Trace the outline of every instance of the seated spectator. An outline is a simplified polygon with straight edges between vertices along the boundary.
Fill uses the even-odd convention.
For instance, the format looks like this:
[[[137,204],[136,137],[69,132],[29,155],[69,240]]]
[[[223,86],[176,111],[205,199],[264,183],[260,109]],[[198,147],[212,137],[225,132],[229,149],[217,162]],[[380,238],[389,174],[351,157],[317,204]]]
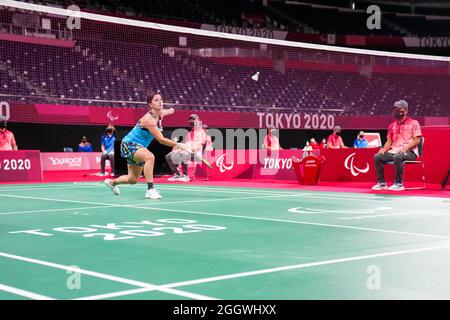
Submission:
[[[353,147],[356,148],[366,148],[368,147],[368,143],[367,139],[364,138],[364,131],[360,131],[357,138],[355,140],[353,144]]]
[[[339,126],[335,126],[333,130],[333,133],[328,137],[327,142],[327,148],[333,149],[348,148],[344,145],[341,135],[340,137],[341,131],[341,127]]]
[[[325,138],[323,138],[321,143],[319,147],[320,147],[321,151],[322,150],[327,148],[327,143]]]
[[[77,151],[80,152],[93,152],[92,146],[88,141],[86,137],[87,136],[83,136],[81,141],[79,145],[78,146]]]
[[[310,138],[309,142],[309,146],[313,149],[320,149],[320,145],[316,142],[315,138]]]

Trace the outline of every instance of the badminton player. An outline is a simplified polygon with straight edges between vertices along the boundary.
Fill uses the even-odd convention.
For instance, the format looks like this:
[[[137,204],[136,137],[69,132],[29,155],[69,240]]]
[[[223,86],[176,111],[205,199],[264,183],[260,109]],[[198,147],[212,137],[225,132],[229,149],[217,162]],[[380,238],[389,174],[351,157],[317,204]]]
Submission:
[[[163,109],[163,100],[161,96],[158,92],[152,91],[148,95],[147,100],[149,111],[141,118],[130,132],[123,139],[121,145],[121,156],[127,159],[128,174],[119,177],[115,179],[107,179],[103,182],[112,190],[114,194],[119,195],[120,193],[118,186],[120,184],[136,184],[143,170],[146,180],[148,189],[145,195],[146,198],[153,199],[161,199],[162,197],[158,191],[154,188],[153,181],[153,172],[155,157],[147,148],[153,139],[164,145],[171,147],[176,147],[191,152],[187,145],[181,143],[177,143],[164,137],[161,132],[161,118],[174,112],[173,108],[166,110]]]

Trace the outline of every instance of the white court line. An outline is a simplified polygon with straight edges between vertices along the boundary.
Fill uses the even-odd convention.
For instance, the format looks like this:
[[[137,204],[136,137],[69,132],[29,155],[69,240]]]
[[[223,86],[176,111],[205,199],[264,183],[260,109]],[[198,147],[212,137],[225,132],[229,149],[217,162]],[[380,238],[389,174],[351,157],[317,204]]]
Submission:
[[[353,192],[339,192],[315,190],[280,189],[274,188],[273,191],[267,190],[254,190],[257,192],[273,194],[274,192],[285,193],[294,193],[296,192],[300,195],[307,194],[313,192],[315,193],[311,195],[327,198],[330,196],[338,194],[340,195],[338,199],[345,198],[353,200],[398,200],[411,201],[412,199],[421,200],[419,201],[426,200],[434,201],[439,200],[447,202],[449,198],[443,197],[435,197],[415,196],[399,195],[394,193],[388,194],[359,193]],[[178,189],[182,190],[193,189],[204,191],[212,191],[211,189],[224,192],[230,190],[237,189],[253,191],[255,188],[237,187],[207,186],[183,185],[179,184],[158,184],[158,189],[162,186],[167,189]],[[367,199],[368,196],[374,199]],[[137,186],[129,185],[133,188]]]
[[[78,186],[71,186],[65,185],[54,187],[46,187],[24,188],[18,188],[14,189],[4,188],[0,188],[0,192],[15,191],[22,191],[45,190],[59,190],[60,188],[67,189],[77,189],[100,188],[104,187],[104,183],[100,182],[98,183],[94,183],[78,184]],[[160,187],[159,183],[157,189],[168,190],[179,190],[196,192],[201,191],[206,191],[216,193],[235,193],[240,194],[244,193],[243,191],[223,190],[206,189],[196,190],[192,188],[172,188]],[[279,193],[271,192],[249,192],[245,191],[245,194],[252,195],[281,195],[292,194],[296,191],[290,192],[277,192]],[[132,185],[128,185],[124,184],[119,186],[122,188],[137,188],[142,189],[145,193],[145,189],[143,188],[144,184]],[[305,193],[294,193],[302,196]]]
[[[0,211],[0,215],[24,214],[31,213],[39,213],[44,212],[42,213],[52,212],[65,211],[78,210],[95,209],[106,208],[117,207],[121,205],[104,205],[102,206],[82,207],[74,208],[70,208],[50,209],[35,210],[21,211],[1,212]]]
[[[267,198],[288,197],[298,196],[296,195],[284,194],[286,195],[272,195],[252,197],[223,198],[211,199],[189,200],[182,201],[164,202],[159,202],[149,203],[149,205],[170,204],[188,203],[209,202],[225,201],[242,200],[263,199]],[[56,211],[63,211],[81,209],[92,209],[112,207],[126,207],[137,208],[137,206],[131,206],[118,204],[114,205],[110,204],[104,204],[104,205],[93,207],[69,208],[61,209],[39,210],[24,211],[8,212],[0,213],[0,215],[16,214],[21,213],[47,212]],[[51,201],[57,201],[58,199],[41,198],[35,197],[30,197],[11,195],[6,195],[0,194],[0,196],[8,197],[23,198],[38,200]],[[138,208],[149,208],[143,204]],[[59,200],[66,202],[69,200]]]
[[[180,282],[163,285],[161,286],[168,288],[172,288],[209,282],[239,278],[257,275],[277,272],[305,268],[310,267],[314,267],[333,264],[377,258],[382,257],[401,255],[413,253],[431,251],[445,249],[450,249],[450,244],[446,244],[446,245],[427,247],[413,249],[394,251],[389,252],[366,255],[343,258],[327,260],[315,262],[299,264],[287,266],[271,268],[259,270],[212,277],[194,280]]]
[[[0,256],[7,258],[18,260],[31,263],[74,272],[94,277],[108,280],[148,289],[149,290],[154,290],[163,292],[192,299],[201,300],[215,300],[215,298],[198,294],[183,291],[169,288],[161,288],[157,285],[153,284],[129,279],[92,271],[75,267],[64,265],[46,261],[25,257],[11,254],[3,252],[0,252]]]
[[[37,182],[39,183],[35,183],[21,184],[23,183],[15,184],[0,184],[0,189],[5,189],[10,187],[10,186],[14,187],[18,187],[31,186],[29,187],[35,186],[39,187],[40,185],[57,186],[63,186],[69,184],[70,184],[70,182],[68,183],[41,183]]]
[[[351,216],[349,217],[338,217],[338,219],[343,220],[356,220],[369,219],[376,218],[395,217],[399,216],[418,215],[432,215],[439,214],[437,215],[448,214],[450,210],[440,209],[436,209],[438,210],[428,211],[414,211],[410,212],[392,213],[379,214],[371,215]]]
[[[219,216],[255,220],[277,222],[296,224],[309,225],[325,227],[329,227],[359,230],[377,232],[419,236],[443,239],[450,239],[450,236],[439,235],[418,233],[383,229],[372,228],[341,225],[320,223],[300,221],[255,217],[239,215],[235,215],[214,213],[184,210],[151,207],[132,205],[116,205],[117,207],[121,207],[150,210],[193,214],[202,215]],[[75,200],[67,200],[44,198],[10,195],[0,194],[0,197],[25,198],[32,199],[50,201],[56,201],[80,203],[93,204],[103,206],[110,205],[105,203],[99,203],[79,201]]]
[[[17,295],[36,300],[56,300],[53,298],[51,298],[47,296],[42,295],[28,291],[9,286],[2,284],[0,284],[0,290],[3,291]]]
[[[122,296],[127,295],[131,295],[145,292],[154,291],[153,289],[143,288],[137,288],[139,289],[134,289],[121,291],[103,294],[97,295],[89,296],[73,299],[74,300],[98,300],[105,299]]]
[[[16,184],[5,185],[4,187],[0,187],[0,191],[5,190],[24,189],[26,189],[25,188],[30,190],[44,188],[50,187],[59,188],[74,185],[75,183],[54,184],[51,183],[38,183],[34,184],[20,184],[16,185]]]
[[[284,195],[288,194],[292,195],[296,195],[300,197],[320,199],[341,200],[350,200],[372,202],[405,201],[411,202],[412,198],[417,200],[424,201],[434,202],[448,198],[432,197],[403,196],[394,198],[397,195],[388,195],[376,198],[376,195],[371,194],[363,195],[359,198],[356,194],[352,196],[340,195],[339,193],[333,192],[328,192],[316,191],[321,194],[311,194],[311,190],[306,190],[304,192],[286,189],[285,193],[283,190],[275,189],[272,191],[256,191],[252,189],[250,191],[246,188],[242,188],[239,190],[221,189],[224,187],[218,187],[214,186],[208,187],[183,186],[168,184],[158,184],[158,189],[165,190],[177,190],[195,192],[202,191],[216,193],[235,193],[240,194],[244,193],[248,195]],[[99,188],[104,185],[100,182],[96,183],[79,183],[78,186],[59,185],[55,188],[51,187],[38,187],[32,188],[12,189],[0,188],[0,191],[23,191],[59,189],[61,186],[65,189],[70,189]],[[119,187],[134,188],[142,189],[143,183],[138,185],[122,185]],[[370,200],[365,196],[374,197]],[[339,194],[333,197],[332,194]],[[393,198],[388,198],[392,196]]]
[[[210,199],[188,200],[177,201],[167,202],[157,202],[149,203],[149,205],[160,205],[170,204],[191,203],[197,203],[210,202],[225,201],[242,200],[263,199],[277,198],[284,197],[297,197],[297,195],[287,194],[283,195],[270,195],[264,196],[246,197],[224,198]],[[144,207],[147,204],[143,204]]]
[[[213,282],[246,277],[264,274],[300,269],[311,267],[315,267],[327,265],[357,261],[383,257],[403,255],[413,253],[430,251],[450,248],[450,244],[446,245],[404,250],[387,252],[368,255],[357,256],[337,259],[328,260],[292,265],[258,270],[211,277],[172,283],[159,286],[166,288],[175,288],[185,286],[194,285]],[[103,299],[113,297],[117,297],[150,291],[152,290],[144,289],[127,290],[101,295],[92,296],[81,298],[84,299]]]
[[[24,199],[38,200],[47,201],[61,202],[68,203],[74,203],[89,204],[101,206],[107,206],[111,204],[86,201],[70,200],[58,199],[50,198],[36,197],[24,196],[14,195],[4,194],[0,194],[0,197],[6,197]],[[122,207],[127,205],[116,205]]]
[[[277,222],[281,222],[294,224],[309,225],[317,226],[350,229],[368,231],[387,233],[391,233],[404,235],[408,235],[428,237],[442,239],[450,239],[450,236],[439,235],[419,233],[409,232],[375,228],[361,227],[342,225],[321,223],[301,221],[268,218],[256,217],[237,215],[223,214],[204,212],[181,210],[162,208],[148,207],[144,207],[146,208],[159,211],[164,211],[186,213],[196,214],[201,215],[220,216],[236,218],[241,218],[245,219],[266,221]]]
[[[25,191],[44,190],[52,190],[71,189],[80,189],[99,188],[103,185],[99,184],[97,185],[91,185],[81,186],[83,185],[75,186],[67,186],[51,187],[44,187],[26,188],[8,189],[4,188],[0,188],[0,192],[8,192]]]
[[[388,195],[385,197],[377,197],[371,194],[367,196],[373,197],[373,199],[352,196],[352,197],[347,196],[343,195],[341,196],[339,192],[329,193],[336,196],[332,196],[327,194],[312,194],[310,189],[304,193],[298,193],[294,190],[285,192],[280,191],[276,189],[272,192],[271,191],[265,192],[247,192],[244,187],[240,191],[220,190],[212,189],[208,188],[192,187],[166,187],[169,185],[159,186],[158,184],[157,189],[166,190],[178,190],[196,192],[200,191],[209,192],[225,193],[266,194],[289,194],[296,195],[300,197],[309,198],[325,199],[326,200],[346,200],[365,201],[382,203],[387,202],[397,201],[398,200],[410,202],[412,197],[407,196],[399,197],[395,195]],[[447,198],[439,198],[435,197],[431,198],[427,197],[414,197],[416,200],[421,201],[431,199],[442,200]],[[134,188],[140,188],[136,185],[129,185],[129,187]]]

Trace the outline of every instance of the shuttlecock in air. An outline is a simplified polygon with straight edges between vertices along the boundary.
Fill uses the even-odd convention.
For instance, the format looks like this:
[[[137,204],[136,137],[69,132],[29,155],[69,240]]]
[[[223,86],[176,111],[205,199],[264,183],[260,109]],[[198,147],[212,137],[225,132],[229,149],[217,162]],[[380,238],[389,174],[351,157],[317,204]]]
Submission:
[[[256,72],[251,78],[255,81],[258,81],[259,79],[260,72]]]

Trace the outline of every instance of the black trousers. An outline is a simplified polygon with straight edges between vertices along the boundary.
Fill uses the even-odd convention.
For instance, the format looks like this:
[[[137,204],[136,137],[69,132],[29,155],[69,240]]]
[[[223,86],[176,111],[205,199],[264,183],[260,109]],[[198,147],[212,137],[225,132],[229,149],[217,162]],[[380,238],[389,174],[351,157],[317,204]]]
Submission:
[[[441,183],[442,188],[445,189],[445,187],[448,181],[450,174],[450,170],[448,170],[448,172],[446,176],[445,175]]]
[[[102,154],[101,159],[101,173],[105,173],[105,166],[106,160],[110,160],[111,172],[114,173],[114,154]]]
[[[412,151],[407,151],[409,152],[403,153],[394,154],[387,152],[383,154],[378,153],[374,156],[374,160],[377,178],[377,182],[381,183],[385,183],[384,172],[384,165],[388,162],[394,162],[395,170],[395,177],[394,182],[401,184],[403,183],[404,165],[404,161],[413,161],[417,158],[416,154]]]

